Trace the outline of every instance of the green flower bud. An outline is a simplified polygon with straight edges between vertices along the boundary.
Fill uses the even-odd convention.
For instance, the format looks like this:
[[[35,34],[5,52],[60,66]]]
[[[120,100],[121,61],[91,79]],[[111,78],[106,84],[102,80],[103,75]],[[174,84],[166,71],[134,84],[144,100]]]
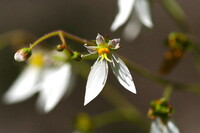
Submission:
[[[15,53],[14,58],[16,61],[21,62],[26,61],[32,54],[32,52],[30,48],[23,48],[19,50]]]
[[[154,118],[159,117],[163,120],[165,120],[169,118],[169,116],[170,118],[174,110],[173,109],[168,102],[164,99],[160,99],[158,100],[153,101],[150,103],[150,107],[151,106],[149,110],[148,115],[151,119],[156,119]]]
[[[88,114],[84,113],[79,113],[76,117],[74,123],[75,121],[74,125],[75,123],[75,129],[81,132],[82,133],[90,133],[93,129],[93,125],[94,127],[93,122],[91,118]]]
[[[175,49],[184,50],[182,51],[186,50],[190,50],[192,47],[192,45],[188,37],[186,37],[188,36],[184,34],[179,32],[173,32],[169,34],[167,41],[168,45],[170,49]]]
[[[72,59],[76,61],[78,61],[82,60],[81,54],[78,52],[77,51],[73,52],[73,54]]]

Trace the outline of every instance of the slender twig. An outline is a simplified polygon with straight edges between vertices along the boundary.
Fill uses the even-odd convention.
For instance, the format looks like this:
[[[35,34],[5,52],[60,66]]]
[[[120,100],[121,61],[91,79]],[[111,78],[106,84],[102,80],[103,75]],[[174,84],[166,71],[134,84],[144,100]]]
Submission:
[[[56,31],[55,31],[47,34],[43,36],[34,42],[30,47],[31,49],[43,41],[50,38],[50,37],[57,36],[61,35],[62,37],[62,35],[66,37],[67,38],[80,43],[85,44],[87,43],[87,45],[95,45],[95,44],[85,39],[83,39],[79,37],[76,36],[64,31],[60,30]],[[64,39],[63,37],[61,40]]]
[[[167,86],[164,91],[163,96],[163,98],[167,100],[168,102],[169,100],[173,90],[173,87],[171,86]]]
[[[137,114],[134,114],[132,110],[129,108],[118,108],[116,109],[115,109],[101,113],[93,117],[93,120],[95,124],[95,128],[100,128],[107,125],[119,122],[127,121],[133,124],[137,127],[142,131],[144,132],[148,132],[148,128],[150,123],[149,122],[148,120],[144,119],[135,118],[137,117]]]
[[[188,25],[186,21],[186,17],[184,12],[177,2],[175,1],[177,0],[157,0],[157,1],[166,11],[171,17],[174,21],[175,19],[175,21],[182,31],[187,32],[188,30]]]

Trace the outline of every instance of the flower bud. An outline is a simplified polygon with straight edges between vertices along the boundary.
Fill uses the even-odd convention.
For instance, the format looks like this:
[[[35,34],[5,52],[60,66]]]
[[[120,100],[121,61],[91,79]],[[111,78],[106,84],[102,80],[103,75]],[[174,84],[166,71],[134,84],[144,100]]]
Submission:
[[[93,121],[94,122],[88,114],[84,113],[80,113],[78,114],[77,114],[74,120],[74,126],[76,130],[82,133],[88,133],[92,131],[94,127]]]
[[[30,48],[23,48],[19,50],[15,53],[14,58],[16,61],[21,62],[25,61],[31,56],[32,52]]]
[[[80,53],[75,51],[74,53],[73,51],[73,54],[72,59],[76,61],[80,61],[82,58]]]
[[[61,44],[59,45],[57,45],[56,48],[57,51],[63,51],[65,49],[65,45]]]
[[[163,120],[166,120],[171,117],[171,116],[174,111],[170,104],[164,99],[158,99],[160,100],[155,100],[150,103],[150,107],[151,106],[148,113],[149,118],[154,119],[157,117],[159,117]]]

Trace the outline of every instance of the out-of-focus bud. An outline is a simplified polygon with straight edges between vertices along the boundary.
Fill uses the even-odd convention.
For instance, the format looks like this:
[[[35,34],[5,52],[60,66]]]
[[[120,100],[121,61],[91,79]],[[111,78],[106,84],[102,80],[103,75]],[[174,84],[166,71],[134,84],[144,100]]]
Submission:
[[[151,106],[149,111],[148,114],[149,118],[152,119],[151,127],[150,129],[150,133],[180,133],[179,129],[177,127],[174,123],[171,117],[171,116],[174,111],[173,109],[166,100],[162,98],[163,99],[156,100],[151,102],[150,105]]]
[[[185,34],[177,32],[174,32],[170,33],[166,41],[166,44],[169,49],[168,50],[164,55],[162,64],[161,65],[160,70],[159,70],[161,74],[166,74],[170,72],[182,58],[185,52],[186,51],[192,49],[192,45],[188,38]]]
[[[82,60],[81,54],[79,52],[75,51],[73,53],[72,59],[76,61],[78,61]]]
[[[56,48],[57,51],[63,51],[64,50],[66,46],[63,44],[59,44],[61,45],[57,45]]]
[[[84,113],[79,113],[75,118],[74,125],[75,123],[75,129],[80,132],[83,133],[90,133],[93,129],[93,125],[94,127],[93,122],[91,118],[88,114]]]
[[[173,109],[170,105],[166,100],[162,98],[162,99],[152,101],[150,104],[150,108],[148,112],[148,114],[149,118],[154,119],[157,117],[159,117],[163,120],[167,120],[170,116],[171,117],[172,114],[174,110]]]
[[[19,50],[15,53],[14,58],[16,61],[21,62],[26,61],[32,54],[32,52],[30,48],[23,48]]]

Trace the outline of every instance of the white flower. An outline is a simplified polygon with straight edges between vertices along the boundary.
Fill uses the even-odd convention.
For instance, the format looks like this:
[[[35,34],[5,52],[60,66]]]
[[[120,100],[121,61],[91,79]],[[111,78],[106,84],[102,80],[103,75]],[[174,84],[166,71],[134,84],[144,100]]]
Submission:
[[[167,120],[165,123],[158,117],[156,118],[152,121],[151,126],[150,133],[180,133],[179,129],[178,129],[174,123],[170,120]]]
[[[107,41],[105,41],[104,37],[99,34],[98,34],[96,38],[96,42],[97,46],[86,46],[86,47],[91,54],[96,54],[97,52],[99,56],[97,60],[92,67],[87,80],[85,98],[84,105],[88,104],[88,103],[96,97],[102,90],[106,82],[108,74],[108,62],[114,74],[118,80],[120,84],[133,93],[136,93],[136,91],[134,83],[132,79],[132,77],[127,67],[123,61],[119,58],[112,54],[112,52],[120,47],[119,45],[120,39],[115,39]]]
[[[149,28],[151,28],[153,27],[152,18],[151,20],[150,6],[148,0],[118,0],[118,3],[119,11],[115,18],[115,19],[111,26],[111,30],[114,31],[118,29],[121,26],[126,23],[126,22],[130,17],[130,21],[127,24],[125,28],[124,33],[125,37],[130,40],[136,38],[140,31],[142,27],[142,24]]]
[[[71,68],[71,64],[69,63],[59,62],[55,60],[55,56],[62,58],[63,58],[64,55],[60,53],[50,53],[46,53],[44,54],[48,56],[44,56],[42,52],[36,51],[35,52],[31,57],[29,60],[28,64],[19,76],[6,93],[3,98],[4,102],[8,104],[17,103],[25,100],[29,98],[35,94],[35,93],[39,92],[39,97],[37,101],[37,107],[42,111],[46,112],[46,113],[52,110],[58,103],[64,95],[65,93],[69,93],[69,92],[71,81],[70,79],[72,75]]]

